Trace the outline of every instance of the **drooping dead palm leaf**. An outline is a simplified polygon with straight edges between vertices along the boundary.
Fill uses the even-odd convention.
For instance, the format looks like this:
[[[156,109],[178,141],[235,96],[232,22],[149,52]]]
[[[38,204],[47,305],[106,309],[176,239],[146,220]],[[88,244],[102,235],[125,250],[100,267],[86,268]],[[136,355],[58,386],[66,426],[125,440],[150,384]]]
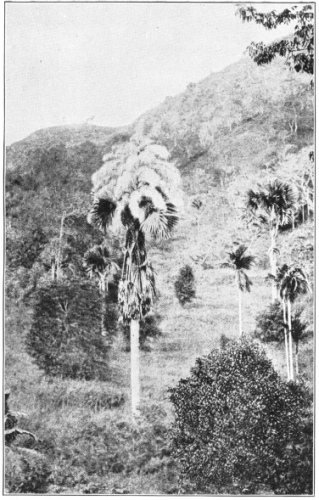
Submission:
[[[117,205],[116,205],[115,201],[105,197],[103,198],[99,198],[94,200],[93,205],[91,210],[92,220],[98,227],[105,232],[107,227],[111,222]]]

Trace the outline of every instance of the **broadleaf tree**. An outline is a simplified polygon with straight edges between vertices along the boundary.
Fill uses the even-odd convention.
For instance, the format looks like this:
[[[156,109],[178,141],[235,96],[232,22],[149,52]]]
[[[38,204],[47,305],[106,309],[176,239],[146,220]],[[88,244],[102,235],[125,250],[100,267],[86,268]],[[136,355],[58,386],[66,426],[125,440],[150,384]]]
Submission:
[[[313,4],[298,4],[285,9],[280,12],[273,11],[264,13],[256,11],[256,8],[250,5],[240,5],[236,13],[241,18],[243,22],[254,22],[262,26],[268,30],[272,30],[283,24],[288,24],[292,23],[294,26],[294,32],[292,36],[277,40],[267,45],[262,42],[252,42],[247,49],[250,56],[258,65],[270,64],[276,56],[281,56],[286,58],[286,63],[289,68],[297,72],[302,72],[313,75],[314,71],[314,17]]]

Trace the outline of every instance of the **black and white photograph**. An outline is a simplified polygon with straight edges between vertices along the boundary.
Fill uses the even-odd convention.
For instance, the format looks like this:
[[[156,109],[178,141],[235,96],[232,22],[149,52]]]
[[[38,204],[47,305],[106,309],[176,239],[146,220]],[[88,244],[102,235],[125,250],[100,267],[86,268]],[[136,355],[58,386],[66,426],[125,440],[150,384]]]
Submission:
[[[315,227],[315,3],[167,2],[92,1],[56,2],[8,1],[4,2],[4,148],[3,379],[2,390],[4,421],[2,494],[6,496],[76,496],[80,495],[129,496],[314,496]]]

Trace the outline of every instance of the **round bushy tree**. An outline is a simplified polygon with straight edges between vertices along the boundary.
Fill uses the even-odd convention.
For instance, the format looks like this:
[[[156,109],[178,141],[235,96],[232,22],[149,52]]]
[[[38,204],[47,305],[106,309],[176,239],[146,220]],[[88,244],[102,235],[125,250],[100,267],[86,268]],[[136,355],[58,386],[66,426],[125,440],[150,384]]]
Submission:
[[[32,326],[27,336],[27,349],[30,355],[35,358],[37,364],[46,374],[65,378],[82,379],[89,380],[93,379],[106,380],[108,375],[107,361],[108,345],[101,335],[101,300],[98,291],[94,285],[85,281],[75,281],[67,283],[52,283],[39,289],[36,294]],[[116,330],[116,314],[115,305],[108,303],[106,307],[107,312],[105,316],[106,327],[110,332]]]
[[[179,464],[181,486],[189,492],[194,491],[208,493],[241,493],[310,494],[312,490],[312,432],[310,398],[305,388],[292,383],[283,382],[262,350],[257,344],[244,340],[240,343],[230,341],[223,350],[213,350],[209,356],[197,360],[189,378],[181,380],[176,387],[170,390],[170,398],[174,406],[176,417],[172,432],[172,444],[175,458]]]
[[[176,295],[179,301],[182,306],[186,303],[191,301],[196,295],[195,279],[192,268],[188,265],[184,265],[180,270],[177,278],[174,285]]]
[[[267,308],[259,313],[256,317],[256,325],[254,333],[255,337],[264,342],[284,342],[284,327],[282,305],[277,299],[275,302],[269,304]]]

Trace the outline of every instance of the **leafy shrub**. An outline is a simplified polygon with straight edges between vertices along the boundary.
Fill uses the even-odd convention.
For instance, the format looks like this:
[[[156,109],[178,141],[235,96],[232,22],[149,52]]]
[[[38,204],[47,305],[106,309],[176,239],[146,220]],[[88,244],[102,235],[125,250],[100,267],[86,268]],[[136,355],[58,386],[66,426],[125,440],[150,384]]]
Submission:
[[[211,493],[253,493],[265,491],[281,494],[310,494],[312,490],[312,442],[310,397],[304,387],[282,381],[263,351],[256,344],[243,340],[239,345],[232,340],[223,351],[213,350],[209,356],[197,360],[189,378],[180,380],[176,388],[170,390],[170,398],[176,411],[176,419],[172,429],[173,456],[178,460],[181,486],[191,491]]]
[[[278,300],[269,305],[266,309],[257,315],[256,320],[256,327],[254,333],[255,337],[264,342],[277,342],[282,343],[284,340],[284,333],[283,310],[280,302]],[[302,308],[295,311],[291,323],[293,341],[297,343],[312,335],[312,333],[308,328],[308,324],[301,320],[301,316],[303,312]]]
[[[278,342],[284,342],[284,333],[283,310],[281,304],[277,299],[275,302],[270,304],[267,308],[259,313],[256,317],[256,327],[254,332],[254,336],[260,340],[264,342],[270,342],[274,341]]]
[[[109,343],[101,334],[101,300],[97,288],[88,282],[74,281],[67,284],[63,283],[52,283],[39,289],[36,295],[32,326],[27,335],[26,343],[29,354],[34,357],[37,364],[48,375],[66,378],[91,380],[93,379],[106,380],[108,375],[107,358]],[[111,333],[116,327],[116,317],[115,306],[108,304],[106,329]]]
[[[49,479],[51,472],[50,467],[45,456],[33,450],[18,448],[13,451],[10,449],[6,449],[5,485],[6,491],[9,493],[46,493],[49,485]]]
[[[190,302],[195,296],[196,291],[195,286],[195,280],[194,275],[192,269],[189,265],[186,265],[180,269],[179,273],[174,285],[175,289],[175,293],[182,307],[186,302]]]

